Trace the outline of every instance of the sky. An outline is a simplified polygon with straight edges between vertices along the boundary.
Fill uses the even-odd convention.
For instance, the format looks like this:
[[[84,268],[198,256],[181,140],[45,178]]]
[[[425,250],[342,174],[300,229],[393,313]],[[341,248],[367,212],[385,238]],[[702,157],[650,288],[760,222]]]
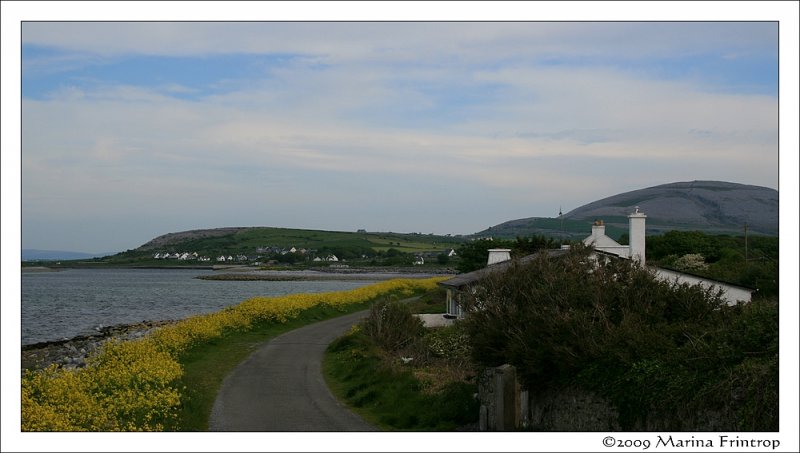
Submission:
[[[280,22],[25,22],[21,30],[21,248],[114,252],[134,248],[159,235],[184,230],[230,226],[268,226],[346,231],[365,230],[467,235],[508,220],[534,216],[551,217],[607,196],[665,183],[694,180],[729,181],[778,189],[778,22]]]

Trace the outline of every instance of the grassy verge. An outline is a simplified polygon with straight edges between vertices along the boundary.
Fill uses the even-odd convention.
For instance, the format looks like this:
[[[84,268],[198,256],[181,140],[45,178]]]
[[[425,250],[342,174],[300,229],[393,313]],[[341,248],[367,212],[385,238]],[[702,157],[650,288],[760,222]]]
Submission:
[[[97,353],[88,358],[86,367],[74,370],[66,370],[54,365],[40,372],[26,373],[22,381],[22,431],[155,431],[200,430],[204,428],[218,388],[224,376],[259,343],[291,328],[357,310],[386,297],[410,297],[434,288],[438,279],[396,279],[345,291],[314,294],[293,294],[276,297],[255,297],[217,312],[190,317],[136,340],[109,342]]]
[[[387,431],[453,431],[477,421],[478,403],[474,396],[478,389],[473,378],[462,361],[464,354],[460,350],[457,357],[447,355],[457,348],[440,348],[442,344],[458,342],[459,329],[447,327],[421,331],[400,349],[385,348],[386,343],[367,334],[366,324],[362,323],[347,334],[332,342],[326,352],[322,371],[330,389],[337,397],[367,421]],[[391,332],[392,328],[384,324],[383,339],[395,339],[398,332]],[[393,322],[396,329],[405,332],[416,330],[400,322]],[[427,298],[423,297],[410,302],[405,306],[425,305]],[[384,318],[382,322],[386,323],[390,319]]]
[[[446,309],[446,289],[439,287],[435,289],[427,292],[412,300],[408,300],[406,304],[412,313],[423,314],[430,314],[445,313]]]
[[[184,371],[181,384],[185,389],[179,419],[179,431],[208,431],[208,421],[216,397],[223,380],[236,366],[265,342],[283,333],[309,324],[369,308],[371,301],[349,306],[345,309],[335,309],[329,306],[316,306],[301,313],[298,317],[283,324],[265,322],[246,332],[237,331],[229,332],[219,338],[193,348],[179,358]]]

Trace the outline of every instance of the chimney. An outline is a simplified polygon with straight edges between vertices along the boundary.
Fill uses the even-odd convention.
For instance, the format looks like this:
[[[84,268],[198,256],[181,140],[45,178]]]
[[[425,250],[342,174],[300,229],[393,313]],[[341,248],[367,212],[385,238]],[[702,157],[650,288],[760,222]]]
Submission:
[[[599,238],[605,236],[605,228],[603,220],[595,220],[592,226],[592,235],[593,241],[591,242],[596,242]]]
[[[487,265],[490,265],[510,260],[511,259],[510,255],[511,249],[489,249],[488,252],[489,252],[488,261]]]
[[[639,211],[639,207],[635,206],[635,212],[629,215],[629,239],[630,255],[631,259],[636,260],[643,266],[645,265],[645,220],[647,216]]]

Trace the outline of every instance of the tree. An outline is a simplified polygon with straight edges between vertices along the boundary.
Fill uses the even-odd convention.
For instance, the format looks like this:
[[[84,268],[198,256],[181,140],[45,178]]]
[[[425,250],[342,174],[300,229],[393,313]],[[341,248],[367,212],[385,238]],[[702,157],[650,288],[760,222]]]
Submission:
[[[470,272],[474,270],[481,269],[487,265],[489,253],[488,250],[494,248],[511,248],[512,243],[509,241],[485,239],[478,239],[464,244],[458,251],[458,255],[460,259],[457,266],[457,270],[461,272]]]

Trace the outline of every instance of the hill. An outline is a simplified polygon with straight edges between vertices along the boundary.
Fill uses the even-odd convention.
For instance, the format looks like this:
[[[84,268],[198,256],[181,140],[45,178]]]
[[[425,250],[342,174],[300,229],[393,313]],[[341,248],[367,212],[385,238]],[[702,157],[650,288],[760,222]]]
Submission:
[[[214,265],[218,256],[233,256],[235,263],[241,264],[250,262],[275,260],[288,263],[307,262],[317,257],[324,259],[333,254],[339,259],[366,261],[391,262],[393,257],[401,261],[408,261],[418,254],[437,254],[451,248],[457,248],[465,239],[460,237],[415,233],[371,232],[362,231],[356,232],[326,231],[267,227],[228,227],[212,229],[201,229],[170,233],[159,236],[136,248],[102,260],[105,264],[138,265]],[[197,256],[178,261],[177,256],[184,253]],[[175,258],[165,259],[164,254],[170,254]],[[288,253],[293,247],[297,252]],[[161,255],[161,259],[156,258],[156,254]],[[200,260],[203,256],[209,260]]]
[[[569,238],[584,237],[590,233],[590,223],[596,219],[603,219],[608,235],[615,238],[627,232],[627,216],[637,205],[647,216],[647,233],[657,234],[672,230],[695,230],[710,233],[743,234],[745,223],[750,233],[766,235],[778,235],[779,196],[776,190],[764,187],[717,181],[692,181],[666,184],[619,194],[586,204],[567,213],[561,218],[540,218],[534,217],[509,221],[489,228],[474,235],[511,238],[536,234]]]
[[[460,243],[464,240],[457,237],[415,233],[393,233],[324,231],[267,227],[230,227],[226,228],[192,230],[162,235],[137,248],[136,251],[173,251],[190,249],[204,251],[218,250],[229,252],[244,252],[261,247],[292,247],[309,249],[340,248],[363,248],[378,251],[384,251],[393,248],[406,252],[419,252],[440,250]]]

